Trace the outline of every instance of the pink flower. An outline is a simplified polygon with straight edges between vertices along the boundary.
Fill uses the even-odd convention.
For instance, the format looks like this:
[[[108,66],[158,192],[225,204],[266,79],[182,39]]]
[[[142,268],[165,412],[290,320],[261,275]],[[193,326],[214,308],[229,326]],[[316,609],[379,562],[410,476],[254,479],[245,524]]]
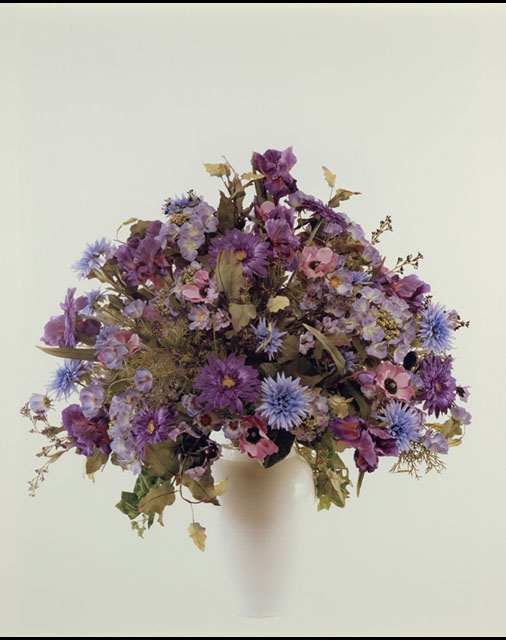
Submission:
[[[207,303],[212,304],[218,295],[215,284],[209,277],[209,272],[205,270],[199,270],[194,274],[193,279],[194,284],[187,284],[182,286],[181,290],[184,297],[191,302],[196,303],[206,302]]]
[[[395,398],[400,400],[409,401],[413,395],[414,391],[409,385],[411,378],[410,373],[401,366],[396,365],[387,361],[383,361],[377,369],[376,382],[377,387],[383,391],[388,398]]]
[[[267,436],[267,425],[263,419],[257,416],[246,416],[241,418],[241,432],[238,436],[239,445],[241,452],[246,453],[252,458],[262,460],[268,455],[278,452],[278,446],[271,440]]]
[[[316,278],[323,277],[328,273],[333,270],[338,260],[338,255],[333,252],[330,248],[325,247],[309,246],[302,249],[302,259],[301,268],[306,276],[309,278]]]

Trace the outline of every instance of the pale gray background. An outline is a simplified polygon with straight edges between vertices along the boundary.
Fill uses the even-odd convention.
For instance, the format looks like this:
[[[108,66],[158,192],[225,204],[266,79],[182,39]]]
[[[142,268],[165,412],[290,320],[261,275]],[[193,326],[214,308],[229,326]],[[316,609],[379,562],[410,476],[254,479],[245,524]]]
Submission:
[[[161,5],[10,5],[0,8],[0,38],[2,77],[2,395],[2,578],[0,627],[4,635],[73,636],[163,635],[472,636],[505,635],[505,498],[504,339],[505,331],[504,266],[506,10],[499,5]],[[130,490],[132,476],[110,467],[92,484],[83,477],[82,460],[72,454],[53,467],[36,500],[25,493],[42,439],[31,435],[17,411],[33,391],[42,391],[57,362],[35,349],[46,320],[57,312],[67,287],[77,284],[70,267],[88,242],[105,235],[112,237],[121,222],[132,216],[156,218],[163,199],[192,187],[216,204],[218,183],[206,175],[201,162],[219,161],[222,153],[240,170],[247,170],[251,151],[292,146],[299,160],[293,172],[305,192],[328,195],[320,170],[323,163],[338,175],[338,186],[363,192],[342,208],[371,232],[386,213],[393,216],[395,231],[380,244],[392,264],[397,256],[420,250],[426,256],[419,273],[432,284],[436,298],[471,321],[471,329],[459,331],[455,370],[461,383],[471,385],[473,420],[462,447],[452,451],[444,475],[417,480],[388,474],[389,462],[365,482],[361,499],[352,498],[346,510],[320,514],[316,536],[303,559],[308,577],[295,613],[286,618],[250,620],[229,615],[227,595],[213,561],[212,519],[202,508],[196,515],[208,528],[210,553],[200,554],[186,536],[189,513],[181,506],[166,514],[166,528],[155,527],[142,542],[130,531],[128,520],[113,507],[122,489]]]

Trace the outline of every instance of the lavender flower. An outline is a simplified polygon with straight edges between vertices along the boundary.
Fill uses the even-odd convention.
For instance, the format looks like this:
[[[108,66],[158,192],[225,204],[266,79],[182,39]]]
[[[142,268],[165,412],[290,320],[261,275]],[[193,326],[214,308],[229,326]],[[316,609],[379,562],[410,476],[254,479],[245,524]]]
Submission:
[[[134,382],[137,389],[142,392],[146,392],[151,390],[153,382],[153,376],[149,370],[142,368],[137,368],[134,377]]]
[[[254,274],[262,278],[267,277],[267,270],[269,251],[269,244],[260,240],[259,236],[234,229],[232,230],[227,230],[224,236],[213,239],[209,252],[215,265],[219,251],[233,250],[235,256],[242,264],[244,274],[251,277]]]
[[[193,223],[188,222],[182,225],[177,241],[182,257],[189,262],[191,262],[197,258],[198,250],[205,242],[205,229],[201,222],[197,221],[191,222]]]
[[[195,305],[190,311],[187,318],[191,321],[189,325],[189,329],[192,330],[200,329],[201,330],[209,330],[212,328],[212,324],[209,311],[205,305]]]
[[[275,381],[272,377],[266,378],[262,383],[262,403],[259,407],[259,412],[262,416],[272,428],[290,431],[295,427],[299,426],[308,413],[310,407],[307,387],[301,385],[298,378],[285,377],[285,373],[278,373]]]
[[[29,400],[29,406],[31,411],[38,414],[46,414],[51,407],[52,403],[50,399],[47,395],[41,394],[32,394]]]
[[[430,355],[424,358],[421,363],[418,372],[422,385],[422,392],[417,399],[420,401],[425,401],[423,407],[430,414],[435,413],[436,417],[441,413],[446,413],[454,401],[456,396],[456,382],[451,374],[452,370],[452,357],[441,358],[440,356]]]
[[[222,360],[213,355],[208,356],[208,364],[201,368],[199,373],[194,382],[194,387],[202,392],[197,400],[209,411],[228,408],[231,413],[243,413],[243,402],[254,402],[258,397],[260,382],[257,378],[259,374],[253,367],[246,365],[244,357],[237,358],[234,354],[230,354],[226,359]]]
[[[106,395],[103,387],[99,382],[94,382],[80,391],[80,398],[82,410],[85,417],[92,418],[96,416],[101,408]]]
[[[128,317],[133,319],[140,318],[143,314],[145,306],[145,302],[141,300],[135,300],[127,305],[124,310],[124,315]]]
[[[197,206],[202,201],[201,197],[196,195],[191,189],[187,194],[182,194],[182,197],[167,198],[161,208],[163,213],[168,216],[171,216],[177,213],[181,213],[183,209]]]

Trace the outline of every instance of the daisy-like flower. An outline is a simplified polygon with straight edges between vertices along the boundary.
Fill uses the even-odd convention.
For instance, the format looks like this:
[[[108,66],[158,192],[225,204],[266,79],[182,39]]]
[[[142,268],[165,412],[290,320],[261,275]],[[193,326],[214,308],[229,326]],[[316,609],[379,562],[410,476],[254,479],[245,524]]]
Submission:
[[[132,421],[131,429],[135,442],[141,453],[141,458],[145,457],[145,450],[144,443],[158,443],[167,439],[174,426],[175,421],[179,416],[174,403],[172,403],[161,407],[153,411],[145,407],[140,410]]]
[[[386,422],[389,433],[394,436],[398,442],[399,450],[403,452],[411,450],[412,446],[411,442],[417,440],[421,434],[422,417],[420,412],[406,403],[397,401],[392,401],[386,405],[380,417]]]
[[[271,360],[281,347],[283,342],[283,337],[287,332],[280,332],[271,321],[268,326],[265,318],[261,318],[255,331],[255,336],[257,343],[257,347],[256,352],[264,352],[268,355],[268,359]]]
[[[307,387],[301,385],[299,379],[292,379],[292,377],[285,377],[285,373],[278,373],[275,381],[272,377],[266,378],[262,383],[263,401],[259,408],[259,413],[265,418],[267,422],[272,428],[290,431],[301,424],[303,420],[308,414],[310,405]]]
[[[421,363],[417,373],[422,383],[422,393],[418,398],[419,401],[425,401],[423,407],[430,414],[435,413],[436,417],[441,413],[446,413],[453,403],[456,397],[456,382],[451,374],[452,370],[452,357],[443,358],[439,356],[429,355],[424,358]]]
[[[254,402],[258,397],[260,386],[258,378],[258,372],[252,367],[245,364],[245,356],[238,358],[232,353],[226,359],[222,360],[213,355],[208,356],[208,364],[200,369],[200,373],[194,381],[194,387],[201,391],[198,401],[205,405],[205,409],[209,411],[228,408],[231,413],[243,413],[243,402]]]
[[[188,319],[191,321],[189,325],[189,330],[197,330],[195,329],[207,330],[211,329],[212,325],[210,317],[209,311],[205,305],[198,305],[191,309],[188,315]]]
[[[80,260],[73,264],[73,268],[77,273],[80,278],[85,278],[89,276],[92,270],[101,268],[105,263],[108,258],[112,256],[114,249],[111,243],[105,237],[90,244],[88,244]]]
[[[387,361],[383,361],[378,367],[376,377],[376,383],[379,389],[383,391],[388,398],[395,398],[401,400],[409,401],[413,395],[414,391],[410,386],[411,375],[401,366],[395,365]]]
[[[71,359],[65,359],[63,365],[58,368],[48,386],[48,390],[54,392],[56,400],[65,399],[72,393],[77,391],[77,384],[86,371],[86,365],[83,361]]]
[[[447,351],[452,347],[453,335],[453,324],[446,309],[441,304],[430,303],[426,311],[421,313],[421,319],[419,323],[418,335],[424,348],[438,355]]]
[[[242,263],[243,270],[243,274],[250,277],[254,275],[264,278],[267,276],[268,259],[270,250],[269,243],[262,241],[259,236],[234,229],[232,230],[227,230],[224,236],[213,239],[209,252],[215,264],[220,251],[233,250],[235,258]]]

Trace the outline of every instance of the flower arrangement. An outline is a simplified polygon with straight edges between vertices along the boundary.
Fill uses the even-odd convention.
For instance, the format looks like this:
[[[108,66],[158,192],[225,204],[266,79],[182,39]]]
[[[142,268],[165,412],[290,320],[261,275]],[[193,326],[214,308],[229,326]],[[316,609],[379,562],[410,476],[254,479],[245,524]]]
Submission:
[[[188,502],[216,503],[227,486],[213,482],[212,467],[226,446],[235,447],[266,467],[276,464],[294,448],[313,468],[319,510],[345,506],[352,482],[341,452],[351,448],[358,473],[357,494],[366,475],[376,471],[381,457],[394,457],[393,471],[419,472],[445,468],[442,456],[459,443],[471,415],[458,403],[467,401],[468,388],[457,384],[452,372],[454,331],[467,324],[457,314],[431,299],[429,286],[414,274],[403,275],[408,266],[417,268],[422,254],[401,259],[390,269],[376,246],[382,233],[393,229],[388,215],[368,241],[361,227],[337,208],[356,193],[335,187],[336,175],[322,167],[331,192],[327,203],[300,191],[291,172],[296,160],[291,148],[252,154],[252,171],[239,175],[228,161],[204,166],[224,183],[215,209],[194,192],[164,201],[161,221],[128,220],[129,234],[126,241],[101,240],[89,245],[74,268],[81,279],[97,279],[101,286],[80,296],[70,287],[61,306],[62,313],[50,319],[44,329],[42,351],[63,358],[44,394],[33,394],[21,412],[32,421],[32,430],[50,439],[39,455],[46,459],[29,486],[33,495],[53,462],[69,450],[85,457],[87,474],[94,474],[109,462],[135,475],[133,491],[123,492],[118,506],[141,536],[178,496]],[[61,413],[61,426],[51,426],[48,415],[55,402],[77,396]],[[188,531],[199,548],[204,548],[205,528],[193,520]]]

